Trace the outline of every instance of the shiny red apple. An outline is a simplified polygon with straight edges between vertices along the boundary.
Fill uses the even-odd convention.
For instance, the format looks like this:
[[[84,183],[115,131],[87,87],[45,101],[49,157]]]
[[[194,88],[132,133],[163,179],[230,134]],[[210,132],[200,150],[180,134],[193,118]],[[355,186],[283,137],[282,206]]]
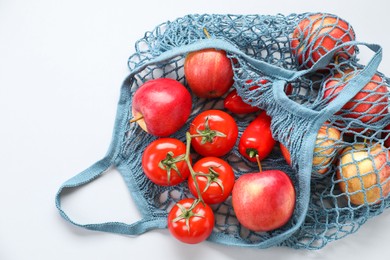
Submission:
[[[258,232],[263,231],[270,231],[281,227],[289,221],[294,211],[296,196],[294,187],[292,182],[288,175],[282,171],[278,170],[269,170],[261,172],[252,173],[241,175],[237,180],[234,185],[232,193],[232,205],[237,218],[240,224],[250,230]]]
[[[143,130],[155,136],[164,137],[171,135],[180,129],[186,122],[191,112],[192,106],[192,98],[188,90],[178,81],[168,78],[159,78],[157,79],[149,80],[138,88],[135,92],[132,102],[132,109],[133,121],[137,122]]]
[[[210,49],[205,49],[189,53],[186,57],[184,64],[184,73],[188,84],[194,94],[199,97],[204,98],[214,98],[223,96],[230,89],[234,82],[232,65],[230,59],[226,56],[226,52],[222,50]]]

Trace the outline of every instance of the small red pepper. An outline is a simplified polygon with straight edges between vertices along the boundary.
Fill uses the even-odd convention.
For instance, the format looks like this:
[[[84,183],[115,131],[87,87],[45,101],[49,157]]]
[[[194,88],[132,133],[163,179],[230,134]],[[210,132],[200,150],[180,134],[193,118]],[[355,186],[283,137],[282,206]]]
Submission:
[[[271,117],[268,116],[265,111],[262,111],[247,127],[244,131],[239,142],[238,148],[241,155],[242,155],[250,161],[255,162],[257,161],[256,156],[257,154],[259,156],[259,160],[266,158],[271,152],[276,142],[272,136],[271,127]]]
[[[236,89],[234,89],[225,97],[224,102],[224,107],[231,112],[237,114],[246,114],[256,112],[260,110],[257,106],[252,106],[249,104],[244,102],[240,96],[238,94]]]
[[[257,106],[253,106],[243,101],[243,100],[238,94],[236,89],[234,89],[225,97],[224,102],[224,107],[231,112],[237,114],[247,114],[256,112],[261,110]],[[254,90],[267,84],[269,81],[265,79],[261,79],[257,84],[250,87],[249,90]],[[291,95],[293,89],[291,84],[288,84],[285,88],[285,92],[287,95]],[[251,80],[247,80],[246,83],[250,83],[253,81]]]

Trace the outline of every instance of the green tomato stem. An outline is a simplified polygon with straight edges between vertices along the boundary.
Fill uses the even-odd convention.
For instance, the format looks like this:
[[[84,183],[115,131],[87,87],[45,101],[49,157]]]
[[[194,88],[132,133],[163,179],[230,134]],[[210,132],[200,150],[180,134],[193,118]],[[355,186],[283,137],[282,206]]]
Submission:
[[[185,160],[187,164],[191,175],[194,181],[194,182],[198,197],[198,200],[196,200],[195,205],[199,202],[200,202],[204,205],[205,204],[202,197],[198,182],[196,176],[196,172],[193,170],[190,159],[190,150],[192,137],[190,133],[188,132],[186,132],[186,149]]]

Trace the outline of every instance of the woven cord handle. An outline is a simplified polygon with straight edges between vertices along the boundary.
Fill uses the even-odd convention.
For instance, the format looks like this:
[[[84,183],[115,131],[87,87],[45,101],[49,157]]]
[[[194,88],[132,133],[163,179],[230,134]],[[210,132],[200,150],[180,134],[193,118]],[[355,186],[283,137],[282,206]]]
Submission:
[[[311,116],[312,117],[321,114],[328,117],[338,111],[368,83],[377,71],[377,70],[382,58],[382,49],[380,45],[357,42],[349,42],[338,46],[330,51],[319,60],[314,66],[307,70],[297,71],[293,73],[290,79],[285,78],[274,82],[273,91],[273,95],[277,103],[294,114],[305,117]],[[374,54],[368,63],[361,72],[348,82],[339,93],[336,98],[329,103],[323,110],[319,111],[312,110],[301,105],[288,98],[284,91],[285,84],[289,81],[294,80],[299,77],[325,67],[329,62],[330,60],[339,49],[345,46],[349,46],[351,45],[364,45],[374,52]]]
[[[57,193],[55,200],[56,206],[59,211],[61,216],[66,220],[71,223],[77,226],[90,230],[99,231],[122,234],[129,235],[138,235],[143,233],[149,230],[157,228],[162,228],[166,227],[165,221],[160,218],[146,217],[134,223],[129,224],[125,223],[117,222],[110,222],[91,224],[81,224],[77,223],[70,218],[61,207],[61,198],[63,194],[73,188],[80,187],[94,180],[110,168],[112,165],[109,158],[105,157],[77,175],[65,182],[60,188]]]
[[[137,222],[128,224],[119,222],[111,222],[91,224],[80,224],[72,220],[65,212],[61,205],[61,198],[64,193],[69,191],[74,188],[81,187],[91,182],[99,177],[111,167],[120,163],[117,160],[122,143],[121,137],[122,137],[128,123],[128,103],[131,97],[130,87],[133,83],[134,77],[130,74],[124,81],[121,88],[121,93],[118,105],[113,135],[111,144],[105,157],[88,168],[62,184],[57,193],[55,199],[56,206],[61,216],[67,221],[77,226],[91,230],[131,235],[138,235],[152,229],[161,228],[166,228],[166,218],[157,218],[143,213],[143,218]]]
[[[200,39],[193,43],[186,45],[172,47],[172,48],[162,53],[158,56],[152,58],[140,64],[131,71],[130,75],[132,76],[138,73],[143,70],[148,66],[160,63],[178,56],[187,54],[187,53],[210,48],[218,49],[222,50],[239,55],[250,63],[252,67],[265,74],[273,77],[278,79],[282,79],[289,80],[300,76],[308,72],[304,71],[299,71],[299,72],[282,68],[275,65],[270,64],[266,62],[258,60],[248,55],[232,43],[225,39],[213,38],[208,38],[206,39]]]

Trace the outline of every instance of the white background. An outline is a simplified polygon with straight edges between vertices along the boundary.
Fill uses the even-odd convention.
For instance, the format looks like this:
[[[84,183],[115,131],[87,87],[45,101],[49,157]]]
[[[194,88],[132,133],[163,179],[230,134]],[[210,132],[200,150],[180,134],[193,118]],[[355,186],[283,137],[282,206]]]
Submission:
[[[197,0],[150,0],[146,1],[114,0],[107,1],[93,0],[24,0],[0,0],[0,233],[0,260],[72,259],[188,259],[286,259],[387,259],[390,237],[390,212],[385,213],[369,221],[356,233],[316,251],[295,250],[284,248],[273,248],[264,250],[227,247],[207,242],[192,246],[180,243],[171,237],[166,230],[152,231],[138,237],[131,237],[90,231],[75,227],[62,219],[55,208],[54,199],[57,190],[63,182],[104,156],[110,142],[121,83],[128,73],[127,59],[134,51],[134,42],[158,24],[192,13],[285,14],[312,11],[322,11],[337,14],[351,23],[356,31],[358,40],[379,43],[385,50],[380,70],[390,76],[390,41],[388,23],[388,7],[385,1],[323,1]],[[106,221],[121,221],[130,223],[138,219],[139,215],[120,175],[115,171],[111,171],[91,184],[74,192],[63,200],[65,209],[74,220],[81,223],[92,223]]]

